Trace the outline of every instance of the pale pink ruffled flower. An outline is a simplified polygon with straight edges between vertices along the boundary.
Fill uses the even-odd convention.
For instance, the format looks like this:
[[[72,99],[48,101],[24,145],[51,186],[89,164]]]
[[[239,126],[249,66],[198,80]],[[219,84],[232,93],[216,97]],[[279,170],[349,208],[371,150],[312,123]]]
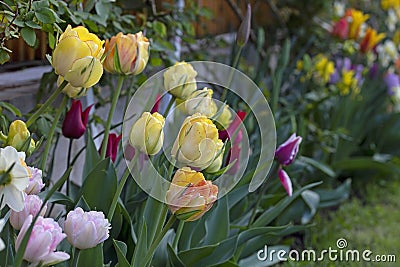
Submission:
[[[25,198],[24,204],[24,208],[22,211],[18,212],[11,210],[10,218],[10,222],[13,228],[17,230],[20,230],[29,215],[36,216],[39,212],[43,202],[37,195],[26,195]],[[40,213],[40,216],[44,216],[45,213],[47,208],[46,204],[43,209]]]
[[[28,169],[30,170],[32,176],[31,176],[29,180],[29,184],[25,191],[28,195],[33,195],[31,194],[37,195],[42,189],[45,185],[42,180],[42,170],[39,169],[34,167],[29,167],[28,165]]]
[[[100,243],[108,239],[109,235],[109,230],[111,227],[111,225],[102,212],[92,211],[86,212],[82,210],[83,209],[79,207],[74,210],[69,212],[66,220],[64,226],[65,233],[67,234],[67,239],[70,244],[79,249],[85,249],[92,248],[96,246]]]

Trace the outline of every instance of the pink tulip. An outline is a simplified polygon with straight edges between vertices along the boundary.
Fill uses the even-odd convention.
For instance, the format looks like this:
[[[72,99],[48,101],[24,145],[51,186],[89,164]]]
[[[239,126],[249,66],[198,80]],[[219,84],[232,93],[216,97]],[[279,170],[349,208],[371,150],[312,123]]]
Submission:
[[[26,196],[25,197],[24,204],[24,208],[22,211],[18,212],[11,210],[10,218],[10,222],[13,228],[17,230],[20,230],[29,215],[36,216],[39,212],[43,202],[37,195],[28,195]],[[47,204],[40,213],[40,216],[44,216],[45,213],[47,208]]]
[[[105,217],[103,213],[94,211],[85,212],[79,207],[74,210],[69,212],[64,226],[67,237],[68,242],[77,248],[81,249],[85,249],[92,248],[109,238],[109,230],[111,226],[109,222]]]
[[[280,168],[278,171],[278,175],[281,182],[286,191],[289,196],[292,196],[292,191],[293,191],[292,187],[292,183],[290,178],[286,172],[282,169]]]
[[[227,172],[229,174],[233,174],[237,173],[240,168],[240,161],[241,145],[242,137],[243,139],[242,129],[240,129],[237,135],[232,143],[232,147],[231,147],[229,155],[227,159],[227,164],[229,164],[235,161],[235,162]]]
[[[159,111],[159,107],[162,97],[162,95],[161,94],[157,94],[156,99],[156,100],[153,107],[152,108],[150,113],[154,113]]]
[[[62,127],[62,132],[65,137],[74,139],[78,139],[85,133],[88,120],[89,113],[91,109],[92,105],[87,108],[82,112],[82,105],[80,100],[73,100],[70,110],[66,114]]]
[[[298,136],[297,137],[295,133],[290,136],[290,138],[278,147],[275,152],[275,158],[279,164],[283,165],[284,166],[290,165],[294,160],[298,152],[299,146],[302,140],[302,137]]]
[[[34,195],[38,194],[45,185],[42,180],[42,170],[38,169],[34,167],[28,167],[31,173],[31,176],[29,180],[29,184],[25,191],[28,195],[30,195],[34,194]]]
[[[338,37],[343,40],[347,39],[349,31],[349,23],[347,19],[346,17],[342,18],[338,21],[336,23],[333,27],[332,34],[334,36]]]
[[[52,265],[69,259],[70,255],[64,252],[55,251],[57,246],[66,236],[62,231],[61,227],[51,218],[44,218],[39,216],[33,227],[26,249],[24,254],[23,259],[31,263],[35,266],[40,264],[44,266],[47,265]],[[29,215],[22,227],[17,237],[15,245],[17,251],[18,250],[25,235],[32,222],[33,216]]]

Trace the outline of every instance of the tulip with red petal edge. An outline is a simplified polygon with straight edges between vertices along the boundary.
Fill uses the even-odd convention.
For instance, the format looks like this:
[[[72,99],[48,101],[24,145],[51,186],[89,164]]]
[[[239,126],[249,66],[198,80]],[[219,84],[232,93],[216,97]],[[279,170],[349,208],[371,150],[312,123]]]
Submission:
[[[246,115],[246,112],[242,111],[238,111],[237,114],[232,122],[226,130],[219,131],[219,138],[224,142],[232,136],[234,135],[241,122],[242,122]]]
[[[113,162],[115,162],[118,151],[118,149],[119,143],[122,138],[122,135],[117,136],[115,133],[111,133],[109,136],[108,140],[106,153],[106,157],[110,157]],[[99,150],[99,153],[101,153],[102,149],[102,144]],[[103,141],[104,143],[104,140]]]
[[[296,134],[295,133],[290,136],[290,138],[278,147],[275,152],[275,158],[279,164],[283,165],[284,166],[290,165],[294,160],[298,152],[299,146],[302,140],[302,136],[296,136]]]
[[[82,104],[80,100],[73,100],[70,110],[66,114],[62,127],[62,132],[65,137],[73,139],[78,139],[85,133],[88,120],[89,113],[93,105],[88,106],[82,113]]]
[[[281,182],[286,191],[289,196],[292,196],[293,188],[292,189],[292,184],[291,180],[289,176],[284,170],[280,168],[278,171],[278,175]]]

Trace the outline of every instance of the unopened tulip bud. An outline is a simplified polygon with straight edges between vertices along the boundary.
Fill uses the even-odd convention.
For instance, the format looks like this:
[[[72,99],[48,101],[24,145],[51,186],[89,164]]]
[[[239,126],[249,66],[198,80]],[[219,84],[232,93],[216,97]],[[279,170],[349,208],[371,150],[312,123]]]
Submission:
[[[222,108],[223,109],[221,114],[217,117],[216,116],[215,121],[217,121],[222,128],[223,129],[227,129],[231,123],[233,119],[232,113],[230,110],[229,105],[225,104],[224,104]]]
[[[65,137],[73,139],[78,139],[85,133],[89,115],[92,106],[90,106],[82,112],[82,105],[80,100],[73,100],[70,110],[66,114],[62,127],[62,132]]]
[[[8,137],[7,138],[7,145],[11,146],[15,148],[20,152],[23,148],[25,144],[30,137],[30,133],[26,125],[23,121],[19,120],[15,120],[10,124]],[[28,154],[31,154],[35,148],[35,143],[33,139],[31,139],[28,150]]]
[[[113,163],[114,162],[115,162],[118,151],[119,143],[122,138],[122,135],[117,136],[115,133],[110,133],[108,139],[106,153],[106,157],[110,157]],[[102,144],[99,150],[99,153],[101,153],[103,144]]]
[[[291,135],[289,139],[279,146],[276,150],[275,154],[275,158],[279,164],[283,165],[284,166],[290,165],[294,160],[298,152],[299,146],[302,140],[302,136],[296,136],[295,132],[294,134]]]
[[[13,228],[17,230],[20,230],[23,224],[28,217],[29,215],[36,216],[39,212],[43,202],[37,195],[27,195],[25,196],[24,205],[24,209],[21,211],[17,212],[13,210],[11,210],[10,218],[10,222]],[[44,216],[47,208],[47,204],[42,210],[39,215]]]
[[[243,47],[248,41],[251,29],[251,6],[252,5],[248,4],[245,16],[238,30],[237,37],[236,41],[237,45]]]
[[[102,212],[92,211],[86,212],[81,208],[79,207],[74,210],[69,212],[65,221],[64,228],[67,235],[67,239],[70,244],[79,249],[85,249],[92,248],[96,246],[106,240],[109,236],[109,232],[111,225]]]
[[[163,144],[164,136],[163,128],[165,123],[165,120],[163,116],[157,112],[152,114],[148,112],[144,112],[140,118],[136,121],[132,127],[130,132],[129,141],[132,146],[149,155],[154,155],[158,153],[161,149]]]
[[[185,221],[195,221],[205,214],[212,206],[217,199],[218,191],[218,187],[210,181],[206,181],[202,173],[194,171],[187,167],[185,167],[178,170],[173,177],[172,182],[166,196],[166,201],[172,213],[176,215],[178,219]]]
[[[149,57],[149,42],[147,38],[140,32],[133,34],[129,34],[125,35],[121,32],[106,41],[105,48],[105,52],[107,55],[103,64],[106,71],[112,73],[128,75],[136,75],[141,73],[144,69],[147,64]]]
[[[195,77],[197,76],[197,72],[193,69],[192,65],[185,62],[177,62],[175,65],[167,69],[164,74],[164,89],[174,96],[183,100],[185,100],[197,89],[196,81]]]

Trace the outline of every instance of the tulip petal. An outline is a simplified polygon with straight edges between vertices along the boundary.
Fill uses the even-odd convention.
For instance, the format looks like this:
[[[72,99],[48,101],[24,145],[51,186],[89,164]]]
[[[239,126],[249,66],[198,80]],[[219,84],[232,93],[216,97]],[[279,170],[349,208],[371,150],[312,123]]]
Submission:
[[[88,45],[87,45],[78,38],[76,37],[65,37],[56,47],[53,53],[52,62],[56,73],[60,75],[65,76],[70,69],[71,69],[73,65],[76,60],[91,55],[91,51]]]
[[[58,252],[54,252],[47,254],[45,258],[42,262],[42,264],[46,266],[50,266],[58,263],[64,261],[68,260],[70,257],[70,255],[64,252],[62,252],[56,251]]]
[[[87,56],[82,58],[75,61],[72,66],[70,71],[68,71],[64,77],[72,86],[77,87],[81,87],[88,88],[96,84],[100,79],[103,73],[103,68],[101,63],[98,59],[91,56]]]
[[[291,196],[292,196],[292,191],[293,191],[292,187],[292,183],[290,178],[286,172],[282,169],[279,169],[278,174],[280,180],[288,195]]]

